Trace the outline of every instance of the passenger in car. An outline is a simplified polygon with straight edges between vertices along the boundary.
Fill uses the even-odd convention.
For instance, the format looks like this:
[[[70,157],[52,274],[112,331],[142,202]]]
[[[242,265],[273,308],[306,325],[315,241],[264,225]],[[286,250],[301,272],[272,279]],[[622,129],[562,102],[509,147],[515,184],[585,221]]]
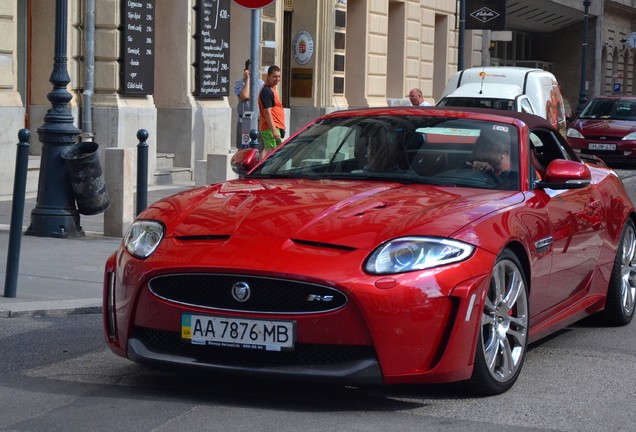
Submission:
[[[367,152],[367,166],[364,168],[369,172],[382,172],[387,173],[403,171],[408,164],[404,147],[399,143],[394,141],[384,129],[379,129],[368,139]]]

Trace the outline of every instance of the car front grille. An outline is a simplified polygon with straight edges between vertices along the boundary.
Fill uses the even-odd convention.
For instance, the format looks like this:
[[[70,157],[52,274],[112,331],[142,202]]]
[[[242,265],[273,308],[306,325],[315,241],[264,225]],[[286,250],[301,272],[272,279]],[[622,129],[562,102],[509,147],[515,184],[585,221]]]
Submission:
[[[315,313],[335,310],[344,307],[347,302],[347,296],[341,292],[330,287],[291,280],[251,276],[220,274],[205,274],[195,273],[157,276],[148,282],[149,290],[157,296],[172,302],[194,306],[220,310],[286,314]],[[244,296],[247,287],[248,297],[242,301],[237,299],[236,292],[237,287],[242,288]]]
[[[586,135],[586,139],[591,141],[592,140],[596,140],[594,141],[601,143],[608,142],[619,142],[624,138],[621,136],[609,136],[605,135],[599,136],[594,136]]]
[[[182,342],[179,334],[170,332],[139,327],[134,327],[133,336],[141,341],[153,351],[180,356],[185,356],[195,358],[197,362],[236,366],[253,367],[308,365],[321,365],[338,364],[369,359],[375,359],[375,352],[371,346],[327,345],[319,345],[297,344],[293,351],[269,351],[210,346],[195,345]]]

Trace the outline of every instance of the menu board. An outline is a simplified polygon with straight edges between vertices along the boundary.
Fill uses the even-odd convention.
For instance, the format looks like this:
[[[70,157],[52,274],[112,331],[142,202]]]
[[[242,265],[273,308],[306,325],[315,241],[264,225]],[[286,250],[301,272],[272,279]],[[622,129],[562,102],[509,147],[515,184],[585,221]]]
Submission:
[[[197,0],[196,13],[196,41],[195,87],[194,95],[201,97],[221,97],[230,95],[229,63],[230,59],[230,0]]]
[[[148,95],[154,92],[154,42],[155,20],[155,0],[129,0],[121,3],[122,17],[122,41],[121,66],[120,71],[121,93],[135,95]]]

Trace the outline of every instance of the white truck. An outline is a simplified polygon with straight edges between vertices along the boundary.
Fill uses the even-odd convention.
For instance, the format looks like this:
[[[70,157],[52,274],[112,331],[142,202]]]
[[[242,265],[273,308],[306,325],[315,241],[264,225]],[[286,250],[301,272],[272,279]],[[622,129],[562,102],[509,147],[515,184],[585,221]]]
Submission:
[[[566,131],[566,113],[563,99],[559,85],[554,75],[547,71],[539,69],[516,67],[473,67],[456,72],[449,81],[437,105],[444,106],[479,107],[526,112],[538,115],[545,118],[564,135]]]

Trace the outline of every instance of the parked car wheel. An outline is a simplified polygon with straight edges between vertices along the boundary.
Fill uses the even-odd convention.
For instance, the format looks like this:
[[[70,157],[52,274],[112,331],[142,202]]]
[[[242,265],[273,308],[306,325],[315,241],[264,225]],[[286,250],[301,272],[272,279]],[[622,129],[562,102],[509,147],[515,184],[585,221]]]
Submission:
[[[625,225],[619,247],[617,250],[607,295],[606,305],[602,315],[605,322],[612,325],[621,326],[630,323],[633,317],[635,308],[636,288],[636,229],[633,221],[628,220]]]
[[[473,374],[468,383],[469,390],[476,393],[487,395],[501,394],[509,389],[515,382],[521,370],[526,353],[529,322],[529,307],[525,276],[518,258],[510,250],[505,250],[495,264],[489,289],[483,309],[474,366]]]

